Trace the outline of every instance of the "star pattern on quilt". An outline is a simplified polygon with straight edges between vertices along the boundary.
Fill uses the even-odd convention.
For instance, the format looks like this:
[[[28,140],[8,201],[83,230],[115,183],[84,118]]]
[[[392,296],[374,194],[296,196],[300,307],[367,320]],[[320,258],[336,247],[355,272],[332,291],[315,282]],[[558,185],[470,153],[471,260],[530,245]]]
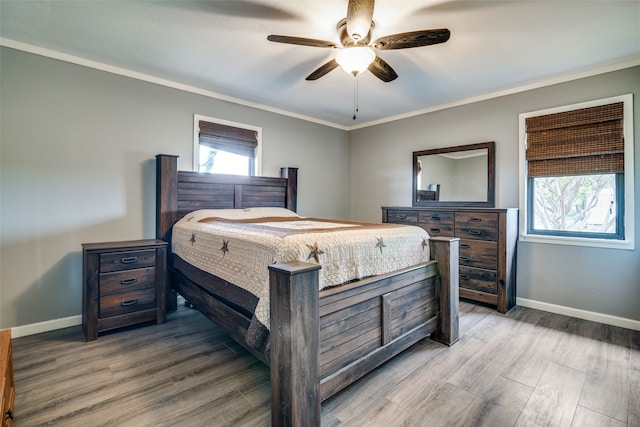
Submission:
[[[310,250],[311,251],[307,258],[308,261],[310,258],[314,258],[317,263],[319,263],[319,259],[320,255],[324,254],[324,250],[323,252],[318,246],[317,242],[315,242],[314,245],[306,245]]]
[[[428,247],[429,243],[428,242],[428,238],[424,237],[422,241],[422,246],[423,252],[425,248]]]
[[[383,243],[383,239],[382,237],[378,238],[376,237],[377,242],[375,246],[379,248],[381,253],[382,253],[382,248],[387,246]]]
[[[221,248],[219,249],[221,250],[223,254],[223,259],[228,251],[229,253],[229,249],[228,247],[229,241],[223,239],[223,243]]]
[[[192,247],[196,241],[195,233],[192,233],[191,240],[190,238],[189,242],[190,240]]]

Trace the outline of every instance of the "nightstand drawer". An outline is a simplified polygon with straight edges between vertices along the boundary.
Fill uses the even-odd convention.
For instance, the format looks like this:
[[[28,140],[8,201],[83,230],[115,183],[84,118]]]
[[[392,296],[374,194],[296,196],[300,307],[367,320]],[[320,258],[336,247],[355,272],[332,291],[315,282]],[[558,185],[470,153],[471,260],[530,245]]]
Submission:
[[[487,269],[492,270],[497,270],[498,259],[497,242],[489,241],[480,241],[468,239],[461,239],[459,249],[459,260],[460,266],[467,266]]]
[[[470,289],[493,294],[497,294],[497,275],[496,271],[487,270],[468,267],[460,266],[459,271],[459,286],[462,288]]]
[[[120,271],[116,272],[100,274],[100,297],[141,289],[152,288],[155,286],[155,267],[141,269]]]
[[[121,252],[104,253],[100,254],[100,272],[102,273],[115,271],[128,270],[155,266],[156,262],[156,250],[154,249],[146,250],[136,250]]]
[[[417,211],[403,210],[389,210],[387,214],[387,222],[390,223],[400,224],[415,225],[419,224],[418,223]]]
[[[498,214],[494,213],[474,212],[455,212],[455,224],[456,236],[462,239],[472,239],[498,241]]]
[[[100,317],[110,317],[142,310],[156,308],[156,296],[154,288],[150,288],[131,291],[129,292],[110,295],[100,298]]]
[[[423,211],[422,210],[418,212],[418,224],[432,236],[454,237],[454,213],[445,211],[431,211],[427,210]]]

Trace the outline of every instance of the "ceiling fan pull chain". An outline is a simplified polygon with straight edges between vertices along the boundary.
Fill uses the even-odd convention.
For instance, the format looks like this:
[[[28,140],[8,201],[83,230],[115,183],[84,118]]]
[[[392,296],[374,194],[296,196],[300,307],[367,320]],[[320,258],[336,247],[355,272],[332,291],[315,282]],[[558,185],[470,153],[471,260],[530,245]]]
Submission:
[[[354,73],[354,109],[353,120],[356,120],[356,115],[359,111],[358,100],[358,73]]]

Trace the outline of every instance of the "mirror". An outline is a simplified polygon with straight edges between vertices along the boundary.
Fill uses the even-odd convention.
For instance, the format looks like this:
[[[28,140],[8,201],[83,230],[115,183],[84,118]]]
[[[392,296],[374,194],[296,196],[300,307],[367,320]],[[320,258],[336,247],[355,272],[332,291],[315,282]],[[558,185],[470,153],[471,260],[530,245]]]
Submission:
[[[495,141],[482,143],[413,152],[413,206],[423,206],[494,207],[495,199],[494,189]]]

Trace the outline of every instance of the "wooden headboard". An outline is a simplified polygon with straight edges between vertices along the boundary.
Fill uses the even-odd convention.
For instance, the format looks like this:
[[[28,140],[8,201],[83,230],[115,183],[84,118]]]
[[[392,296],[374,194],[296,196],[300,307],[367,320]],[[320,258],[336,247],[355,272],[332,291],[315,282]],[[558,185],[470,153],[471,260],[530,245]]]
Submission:
[[[156,158],[156,238],[170,242],[172,225],[189,212],[199,209],[217,209],[263,207],[267,206],[288,208],[293,211],[297,211],[297,168],[281,168],[281,178],[226,175],[184,171],[177,170],[178,156],[159,154]]]

